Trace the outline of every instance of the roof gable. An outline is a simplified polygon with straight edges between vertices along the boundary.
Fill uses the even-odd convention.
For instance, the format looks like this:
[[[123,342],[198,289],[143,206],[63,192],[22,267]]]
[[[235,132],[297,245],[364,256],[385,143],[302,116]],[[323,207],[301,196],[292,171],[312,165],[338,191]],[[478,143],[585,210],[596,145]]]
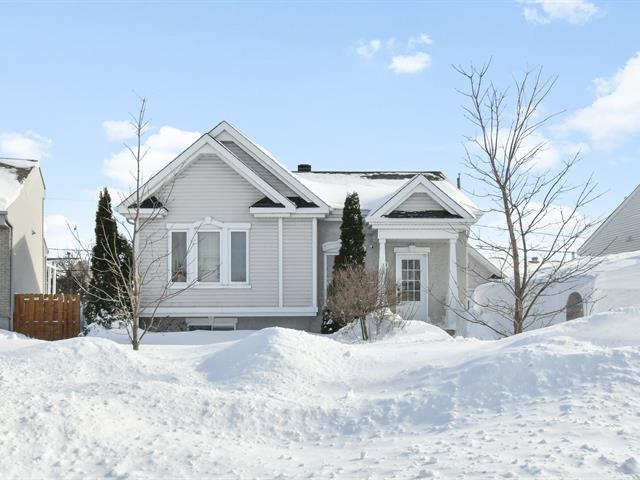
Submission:
[[[270,199],[284,206],[284,211],[295,211],[295,204],[276,190],[240,160],[227,148],[208,134],[204,134],[142,186],[140,194],[144,199],[150,197],[182,171],[201,154],[214,154],[228,165],[257,189]],[[122,214],[128,214],[131,203],[135,200],[135,191],[119,205],[117,210]]]
[[[221,142],[225,142],[232,141],[247,153],[272,175],[289,188],[298,196],[310,203],[315,204],[320,211],[328,213],[329,207],[314,191],[310,189],[294,175],[290,172],[288,168],[278,161],[272,154],[242,133],[226,121],[223,121],[212,129],[209,133],[213,138]]]
[[[435,182],[420,174],[416,175],[395,192],[389,198],[383,199],[377,207],[372,209],[367,218],[370,221],[378,221],[384,218],[447,218],[452,219],[477,220],[476,214],[469,209],[457,199],[447,192],[447,188],[441,188],[436,184],[443,183],[448,183],[445,179]],[[425,194],[431,201],[429,204],[429,210],[424,211],[428,213],[433,212],[432,215],[405,217],[401,215],[394,217],[393,213],[415,194]],[[444,212],[450,215],[445,215],[441,213],[436,214],[435,212]],[[440,209],[435,208],[438,204]]]
[[[633,209],[632,213],[636,213],[636,205],[640,204],[640,185],[638,185],[609,215],[587,239],[578,249],[578,254],[583,255],[601,255],[605,253],[607,248],[611,246],[609,241],[603,238],[604,244],[601,248],[602,251],[591,251],[596,244],[600,241],[601,237],[605,236],[609,231],[617,226],[616,222],[620,216],[624,214],[629,209]],[[628,226],[626,222],[624,227]]]

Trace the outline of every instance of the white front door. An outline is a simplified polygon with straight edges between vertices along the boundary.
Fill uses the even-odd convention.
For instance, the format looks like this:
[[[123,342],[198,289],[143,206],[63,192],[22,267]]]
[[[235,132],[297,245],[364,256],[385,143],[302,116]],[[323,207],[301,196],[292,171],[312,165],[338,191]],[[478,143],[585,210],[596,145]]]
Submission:
[[[427,254],[396,253],[396,280],[398,288],[399,298],[399,304],[397,308],[398,314],[406,319],[410,319],[427,321],[428,317],[427,266]]]

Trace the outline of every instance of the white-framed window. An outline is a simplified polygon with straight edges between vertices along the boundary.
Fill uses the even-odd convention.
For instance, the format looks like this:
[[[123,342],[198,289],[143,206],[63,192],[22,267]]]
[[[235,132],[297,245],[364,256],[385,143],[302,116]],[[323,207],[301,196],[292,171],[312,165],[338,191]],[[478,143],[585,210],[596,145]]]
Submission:
[[[221,231],[199,231],[196,233],[197,237],[197,281],[205,283],[220,283],[221,250]]]
[[[326,305],[328,291],[328,287],[332,279],[335,260],[339,252],[341,244],[340,239],[335,241],[325,242],[322,246],[324,259],[323,266],[324,273],[323,292],[324,301]]]
[[[250,287],[249,278],[249,240],[250,224],[229,224],[216,221],[210,218],[191,224],[166,224],[169,231],[169,281],[176,287],[182,287],[187,284],[192,284],[196,287],[203,288],[234,287]]]
[[[170,268],[170,279],[173,283],[178,284],[187,283],[187,270],[188,266],[187,259],[187,242],[188,232],[186,231],[175,230],[170,232],[169,243],[170,260],[169,264]]]
[[[248,231],[232,230],[230,232],[230,283],[246,283],[248,280]]]

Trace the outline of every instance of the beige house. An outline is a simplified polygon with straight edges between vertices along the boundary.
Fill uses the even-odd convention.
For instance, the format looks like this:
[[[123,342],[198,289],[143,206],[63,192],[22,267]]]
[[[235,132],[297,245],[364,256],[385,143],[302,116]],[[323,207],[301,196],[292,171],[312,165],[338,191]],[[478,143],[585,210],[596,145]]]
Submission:
[[[44,208],[45,186],[38,162],[30,160],[4,159],[0,158],[0,328],[11,329],[13,301],[14,293],[43,293],[46,287],[46,247],[44,239]]]
[[[224,121],[194,143],[141,188],[143,215],[152,219],[138,239],[143,255],[143,270],[155,272],[142,295],[148,311],[156,307],[158,316],[166,318],[166,328],[231,328],[250,329],[276,325],[317,331],[334,259],[340,248],[339,234],[343,203],[348,192],[358,192],[366,226],[367,265],[373,268],[388,268],[406,300],[401,307],[413,317],[456,331],[458,319],[446,305],[465,305],[475,286],[501,274],[499,270],[468,245],[469,230],[482,214],[441,172],[355,172],[314,171],[310,165],[302,164],[293,172],[276,160],[271,154]],[[134,195],[117,207],[124,216],[131,216]],[[164,292],[177,292],[158,306],[156,300]],[[474,274],[469,273],[472,262]]]

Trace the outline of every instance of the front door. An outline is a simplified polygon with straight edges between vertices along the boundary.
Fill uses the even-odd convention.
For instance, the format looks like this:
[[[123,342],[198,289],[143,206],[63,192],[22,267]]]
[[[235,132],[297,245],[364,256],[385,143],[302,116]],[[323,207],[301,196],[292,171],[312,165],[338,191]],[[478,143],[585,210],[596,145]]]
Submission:
[[[396,253],[396,280],[398,288],[399,298],[399,304],[397,308],[398,314],[406,319],[410,319],[427,321],[428,317],[427,274],[427,256],[422,254]]]

